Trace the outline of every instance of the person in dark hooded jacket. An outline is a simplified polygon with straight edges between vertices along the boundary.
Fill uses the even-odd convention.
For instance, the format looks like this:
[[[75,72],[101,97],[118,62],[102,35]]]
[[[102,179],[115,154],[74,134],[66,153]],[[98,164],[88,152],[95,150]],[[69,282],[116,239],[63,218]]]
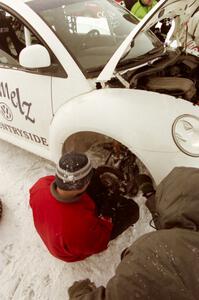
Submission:
[[[94,284],[88,279],[76,282],[69,289],[69,300],[132,300],[136,299],[143,300],[198,300],[199,290],[199,169],[195,168],[178,167],[173,169],[169,175],[161,182],[157,188],[154,199],[149,198],[146,204],[151,210],[154,221],[157,231],[146,234],[141,237],[125,250],[122,256],[122,260],[116,270],[115,276],[108,281],[106,288],[102,286],[96,288]]]

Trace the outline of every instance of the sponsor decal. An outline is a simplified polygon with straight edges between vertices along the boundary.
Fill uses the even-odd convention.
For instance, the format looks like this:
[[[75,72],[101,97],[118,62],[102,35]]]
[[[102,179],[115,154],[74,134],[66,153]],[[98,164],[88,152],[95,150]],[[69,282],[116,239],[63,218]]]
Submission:
[[[10,133],[14,134],[18,136],[26,139],[35,143],[40,144],[46,146],[48,146],[48,142],[46,138],[42,137],[37,135],[24,130],[22,130],[13,126],[0,122],[0,129],[1,129]]]
[[[5,97],[13,107],[18,110],[20,114],[24,116],[25,120],[27,120],[31,122],[31,123],[35,123],[35,118],[31,117],[31,108],[32,104],[31,102],[23,101],[21,100],[19,88],[11,89],[9,87],[7,82],[0,82],[0,98],[4,99]]]
[[[11,110],[10,109],[5,103],[1,102],[0,103],[0,113],[4,118],[5,119],[8,121],[12,121],[13,119],[13,115]]]

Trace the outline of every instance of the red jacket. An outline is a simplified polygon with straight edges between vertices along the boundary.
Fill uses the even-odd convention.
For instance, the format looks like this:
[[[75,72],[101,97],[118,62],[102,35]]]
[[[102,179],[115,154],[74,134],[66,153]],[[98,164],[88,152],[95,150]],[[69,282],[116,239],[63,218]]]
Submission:
[[[54,180],[55,176],[46,176],[37,181],[34,186],[30,190],[30,205],[32,209],[35,227],[41,238],[52,255],[64,261],[71,262],[81,260],[95,253],[97,253],[106,249],[110,238],[112,228],[112,224],[110,221],[101,218],[96,215],[96,209],[95,204],[89,196],[85,192],[77,202],[69,203],[60,202],[51,194],[50,187]]]

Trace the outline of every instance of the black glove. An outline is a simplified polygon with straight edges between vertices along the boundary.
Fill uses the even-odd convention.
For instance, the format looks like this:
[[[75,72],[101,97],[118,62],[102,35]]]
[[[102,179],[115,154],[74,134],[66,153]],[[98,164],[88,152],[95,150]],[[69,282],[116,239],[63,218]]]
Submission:
[[[89,279],[84,279],[86,280],[75,281],[72,286],[68,289],[69,299],[73,299],[73,298],[81,296],[86,294],[96,289],[96,288],[95,284],[90,281]]]
[[[93,174],[94,173],[88,186],[86,191],[93,201],[95,202],[97,210],[97,214],[100,215],[101,213],[101,208],[104,202],[104,200],[105,198],[106,200],[107,192],[103,185],[102,184],[100,179],[95,169],[94,170]]]
[[[140,174],[135,177],[135,180],[140,191],[141,190],[143,192],[143,196],[145,196],[147,198],[151,196],[153,194],[155,194],[155,190],[154,190],[152,181],[150,177],[148,175],[144,174]]]

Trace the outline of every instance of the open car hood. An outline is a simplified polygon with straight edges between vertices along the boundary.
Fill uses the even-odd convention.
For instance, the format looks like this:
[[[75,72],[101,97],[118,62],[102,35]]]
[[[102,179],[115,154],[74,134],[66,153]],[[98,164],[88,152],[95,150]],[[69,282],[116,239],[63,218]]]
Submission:
[[[186,38],[185,29],[183,33],[183,28],[186,28],[185,24],[187,23],[189,19],[199,6],[199,0],[160,0],[138,24],[130,33],[123,42],[110,59],[101,72],[97,78],[97,82],[104,82],[110,80],[114,72],[119,61],[124,54],[130,46],[132,42],[140,32],[145,32],[158,22],[166,18],[174,18],[178,20],[178,30],[175,30],[175,34],[177,32],[185,40]]]

